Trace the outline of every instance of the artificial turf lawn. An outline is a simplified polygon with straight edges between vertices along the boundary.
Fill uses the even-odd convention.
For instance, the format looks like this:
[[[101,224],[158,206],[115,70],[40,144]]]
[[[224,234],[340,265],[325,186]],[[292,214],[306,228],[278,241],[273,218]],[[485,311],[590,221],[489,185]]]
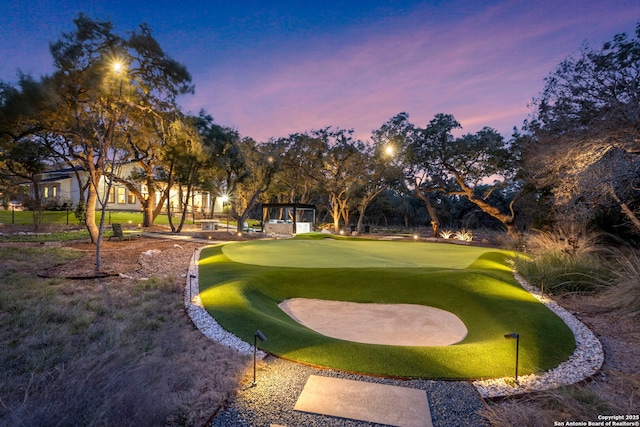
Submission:
[[[471,379],[510,376],[514,373],[515,341],[505,339],[504,334],[514,332],[520,333],[519,373],[524,374],[550,369],[567,359],[575,348],[574,336],[564,322],[519,286],[513,277],[507,262],[515,253],[492,249],[437,243],[293,239],[236,243],[205,248],[201,253],[199,271],[201,299],[207,309],[223,327],[248,342],[253,342],[253,333],[259,328],[268,338],[260,347],[278,356],[310,364],[357,372],[404,377]],[[298,324],[278,307],[279,302],[294,297],[360,302],[422,304],[453,312],[465,323],[469,333],[462,342],[451,346],[414,347],[362,344],[326,337]]]

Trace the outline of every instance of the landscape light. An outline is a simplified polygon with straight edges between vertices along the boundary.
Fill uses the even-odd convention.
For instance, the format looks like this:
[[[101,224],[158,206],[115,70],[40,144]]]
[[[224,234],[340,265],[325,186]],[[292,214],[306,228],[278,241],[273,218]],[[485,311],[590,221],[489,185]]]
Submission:
[[[517,333],[511,333],[509,334],[505,334],[504,337],[506,339],[515,339],[516,341],[516,348],[515,367],[515,383],[519,385],[518,376],[518,368],[519,346],[519,334]]]
[[[259,330],[257,330],[254,335],[254,342],[253,373],[253,381],[252,386],[256,386],[257,385],[256,376],[256,371],[257,347],[257,343],[258,339],[263,342],[267,340],[266,336]]]
[[[189,279],[189,294],[188,292],[189,298],[189,304],[191,304],[192,299],[191,294],[192,296],[192,279],[196,278],[196,275],[192,274],[190,274]]]

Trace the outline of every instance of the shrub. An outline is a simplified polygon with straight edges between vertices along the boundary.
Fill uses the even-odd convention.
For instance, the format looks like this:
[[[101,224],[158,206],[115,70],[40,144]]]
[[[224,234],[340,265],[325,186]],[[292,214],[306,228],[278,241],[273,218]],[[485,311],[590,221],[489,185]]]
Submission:
[[[620,252],[616,256],[616,263],[612,271],[613,276],[608,282],[609,288],[602,294],[602,303],[607,306],[619,310],[636,318],[640,318],[640,256],[636,253],[625,254]]]
[[[454,237],[458,240],[467,242],[471,242],[473,239],[473,234],[471,230],[470,230],[463,229],[456,232]]]
[[[521,257],[516,260],[516,268],[533,286],[544,286],[545,290],[551,293],[566,292],[592,292],[599,288],[611,278],[611,264],[601,256],[607,252],[599,244],[600,235],[583,229],[578,230],[570,226],[558,230],[554,232],[542,232],[529,236],[524,243],[525,250],[529,253],[529,257]]]
[[[452,237],[453,233],[453,231],[451,230],[443,230],[440,232],[440,236],[445,239],[449,239]]]
[[[603,239],[599,233],[592,232],[584,228],[578,228],[572,225],[562,226],[555,230],[551,231],[541,231],[531,235],[525,240],[526,250],[534,254],[547,253],[561,253],[571,255],[584,255],[594,253],[601,252],[603,249],[599,242]]]
[[[78,221],[79,224],[84,224],[86,220],[86,209],[85,204],[83,200],[80,200],[74,210],[74,215]]]

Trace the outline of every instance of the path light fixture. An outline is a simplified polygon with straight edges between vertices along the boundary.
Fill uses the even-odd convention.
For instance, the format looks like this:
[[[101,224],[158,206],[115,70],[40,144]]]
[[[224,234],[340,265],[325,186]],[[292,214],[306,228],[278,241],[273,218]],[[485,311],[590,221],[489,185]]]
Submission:
[[[505,334],[504,337],[506,339],[515,339],[516,341],[516,347],[515,366],[515,383],[519,385],[518,376],[518,368],[519,346],[519,334],[517,333],[511,333],[509,334]]]
[[[254,339],[253,370],[253,381],[252,386],[257,386],[256,375],[257,353],[257,349],[258,339],[263,342],[267,340],[266,336],[259,330],[257,330],[254,335]]]
[[[195,274],[190,274],[189,279],[189,294],[188,292],[189,298],[189,304],[193,303],[192,302],[192,280],[197,277],[196,276]]]

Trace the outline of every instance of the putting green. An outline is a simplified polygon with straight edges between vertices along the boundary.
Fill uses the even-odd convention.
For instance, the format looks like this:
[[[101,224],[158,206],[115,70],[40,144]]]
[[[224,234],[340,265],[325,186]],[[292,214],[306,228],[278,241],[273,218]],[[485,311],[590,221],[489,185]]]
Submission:
[[[357,372],[404,377],[471,379],[509,376],[513,373],[514,345],[503,336],[514,331],[520,334],[519,371],[522,375],[551,369],[567,359],[576,347],[573,335],[564,322],[519,285],[511,272],[508,260],[516,254],[508,251],[440,243],[339,240],[328,240],[320,238],[242,242],[208,247],[201,252],[199,267],[200,297],[205,307],[223,327],[247,342],[253,342],[255,331],[259,329],[269,338],[260,347],[278,356],[310,364]],[[279,304],[291,298],[378,304],[415,304],[444,310],[457,316],[469,330],[467,336],[457,344],[437,346],[405,346],[361,343],[323,335],[297,322],[280,308]],[[414,319],[406,318],[407,325]]]
[[[222,250],[231,261],[247,264],[278,267],[315,268],[366,268],[370,267],[387,268],[431,267],[454,269],[463,269],[468,267],[482,255],[493,250],[487,248],[440,244],[435,252],[431,243],[417,242],[369,241],[323,239],[325,240],[283,240],[274,245],[272,241],[256,241],[225,245]]]

